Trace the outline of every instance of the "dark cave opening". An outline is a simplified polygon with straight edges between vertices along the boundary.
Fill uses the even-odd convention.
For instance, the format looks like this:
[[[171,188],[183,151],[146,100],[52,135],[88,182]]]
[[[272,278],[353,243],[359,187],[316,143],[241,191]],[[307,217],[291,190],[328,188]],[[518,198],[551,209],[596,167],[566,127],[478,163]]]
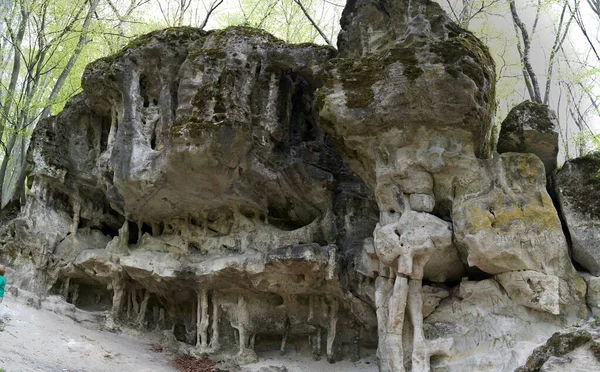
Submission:
[[[143,100],[143,107],[145,108],[149,107],[150,103],[147,90],[147,86],[146,77],[142,74],[139,79],[139,84],[140,94]]]
[[[100,140],[100,153],[101,153],[107,150],[109,134],[110,134],[111,122],[110,118],[106,117],[102,116],[104,117],[101,117]]]
[[[282,150],[287,147],[296,146],[304,142],[311,142],[319,139],[318,124],[318,115],[316,110],[313,106],[313,89],[305,78],[300,74],[291,70],[286,70],[281,72],[279,88],[278,115],[286,131],[282,139],[278,144],[279,149]]]
[[[132,221],[128,221],[128,228],[129,232],[128,237],[128,244],[132,245],[136,245],[137,244],[140,237],[141,236],[138,236],[139,231],[137,223],[136,223]]]
[[[65,278],[55,283],[50,292],[51,293],[62,295],[68,303],[75,305],[79,309],[87,311],[105,311],[110,309],[112,305],[112,291],[107,290],[105,285],[97,282],[92,282],[89,280],[85,280],[74,278]]]
[[[145,223],[142,223],[140,236],[139,238],[145,234],[146,233],[152,236],[152,227],[149,225]]]

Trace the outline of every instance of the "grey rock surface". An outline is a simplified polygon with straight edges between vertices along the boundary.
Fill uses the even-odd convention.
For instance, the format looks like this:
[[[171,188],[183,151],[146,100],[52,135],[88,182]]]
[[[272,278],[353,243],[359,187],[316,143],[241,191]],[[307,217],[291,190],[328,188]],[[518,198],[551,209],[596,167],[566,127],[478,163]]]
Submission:
[[[598,175],[600,168],[600,154],[596,153],[567,161],[563,166],[553,177],[553,190],[558,200],[561,212],[569,232],[572,243],[573,259],[595,276],[600,276],[600,179]]]
[[[270,341],[256,341],[256,337],[280,337],[278,347],[285,353],[287,341],[307,345],[316,359],[324,355],[331,361],[344,357],[358,358],[359,346],[374,347],[374,308],[345,282],[356,281],[358,274],[343,265],[373,232],[377,210],[372,192],[344,163],[321,126],[312,95],[322,83],[325,64],[336,55],[335,49],[310,45],[288,45],[261,31],[242,27],[210,32],[186,28],[166,29],[142,37],[118,54],[89,64],[83,78],[83,93],[73,99],[60,114],[41,123],[35,133],[29,159],[33,166],[28,204],[19,217],[4,228],[3,247],[13,265],[25,274],[18,284],[41,292],[61,295],[79,309],[108,312],[106,328],[118,328],[123,322],[143,328],[168,329],[179,346],[189,344],[199,353],[231,353],[242,364],[256,359],[255,349],[268,347]]]
[[[528,101],[524,101],[512,109],[502,123],[497,145],[497,152],[502,153],[508,152],[531,153],[536,155],[542,160],[547,175],[551,174],[557,167],[557,157],[559,148],[558,144],[559,138],[559,127],[556,115],[548,106],[540,103]]]
[[[514,370],[518,372],[541,371],[595,371],[600,369],[600,333],[594,324],[584,327],[574,328],[555,333],[541,346],[535,349],[529,357],[524,365]]]

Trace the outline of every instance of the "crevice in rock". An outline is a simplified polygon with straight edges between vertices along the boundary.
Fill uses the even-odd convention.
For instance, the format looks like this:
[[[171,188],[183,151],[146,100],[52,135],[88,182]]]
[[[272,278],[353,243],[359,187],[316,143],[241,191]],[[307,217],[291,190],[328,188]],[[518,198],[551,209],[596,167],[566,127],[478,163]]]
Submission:
[[[131,245],[135,245],[137,244],[140,237],[139,234],[138,224],[137,223],[132,221],[128,221],[129,229],[128,240],[128,244]]]
[[[179,104],[178,92],[179,86],[179,81],[175,81],[171,86],[170,91],[170,108],[171,120],[174,121],[177,119],[177,108]]]
[[[150,104],[150,101],[147,90],[147,83],[145,75],[141,75],[139,78],[139,82],[140,96],[142,97],[143,101],[143,106],[144,108],[148,108]]]
[[[154,235],[152,233],[152,227],[146,223],[142,223],[140,233],[139,239],[140,238],[146,233],[150,235],[150,236]]]
[[[100,153],[102,153],[107,150],[110,131],[111,126],[111,122],[110,118],[103,116],[102,115],[100,122],[101,122],[100,135]]]
[[[561,225],[563,233],[567,241],[568,246],[569,250],[569,256],[571,257],[571,261],[575,264],[577,263],[572,259],[573,255],[573,249],[572,238],[565,219],[563,211],[556,192],[557,188],[556,184],[556,172],[555,172],[547,177],[547,189],[548,193],[557,212]]]
[[[153,126],[151,133],[150,144],[150,146],[152,150],[156,150],[157,146],[156,140],[157,142],[156,127],[156,122]]]

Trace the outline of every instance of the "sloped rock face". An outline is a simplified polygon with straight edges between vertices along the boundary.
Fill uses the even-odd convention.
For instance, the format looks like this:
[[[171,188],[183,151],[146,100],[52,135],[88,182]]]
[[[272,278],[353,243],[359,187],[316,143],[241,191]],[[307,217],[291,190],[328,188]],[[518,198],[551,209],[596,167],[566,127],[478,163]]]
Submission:
[[[397,1],[349,0],[343,16],[338,50],[310,45],[288,45],[261,31],[243,28],[206,32],[188,28],[169,29],[146,35],[115,56],[96,61],[85,70],[82,92],[58,115],[38,125],[29,155],[33,168],[27,206],[0,234],[1,257],[15,268],[14,284],[46,294],[59,294],[83,310],[106,310],[106,328],[127,325],[163,331],[170,348],[234,358],[241,364],[255,361],[256,351],[296,349],[333,362],[341,358],[359,359],[361,350],[377,348],[380,371],[418,371],[511,370],[525,363],[528,354],[555,331],[585,316],[585,284],[571,264],[560,221],[545,188],[544,165],[534,154],[493,153],[491,119],[494,112],[494,63],[482,42],[449,21],[437,4],[426,0]]]
[[[548,175],[557,167],[558,141],[558,123],[555,113],[546,105],[530,101],[526,101],[513,108],[502,123],[497,146],[497,152],[502,153],[509,152],[532,153],[538,156],[544,164],[545,170]]]
[[[583,157],[567,161],[563,166],[553,177],[553,188],[558,200],[563,217],[568,229],[572,242],[574,260],[594,275],[600,275],[600,179],[598,175],[600,168],[600,154],[596,153]]]

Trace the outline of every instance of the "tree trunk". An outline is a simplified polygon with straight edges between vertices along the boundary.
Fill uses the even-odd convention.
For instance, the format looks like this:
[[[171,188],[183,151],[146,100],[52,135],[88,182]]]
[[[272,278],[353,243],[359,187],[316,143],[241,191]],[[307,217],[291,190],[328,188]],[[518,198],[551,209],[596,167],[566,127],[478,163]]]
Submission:
[[[555,40],[553,45],[548,63],[547,75],[544,98],[544,104],[548,105],[552,80],[553,68],[555,58],[558,51],[561,47],[568,33],[570,26],[575,15],[575,11],[579,8],[579,1],[577,0],[575,3],[575,10],[570,13],[569,19],[566,24],[564,29],[564,33],[561,35],[565,15],[569,0],[565,0],[562,11]]]
[[[44,109],[40,117],[40,121],[46,118],[50,115],[52,105],[57,97],[71,71],[73,67],[80,55],[84,46],[88,43],[87,32],[91,22],[92,17],[98,5],[99,0],[92,0],[90,6],[89,10],[84,21],[78,42],[74,51],[58,78],[53,88],[48,100],[48,104]]]
[[[21,63],[21,57],[19,52],[22,41],[23,40],[29,17],[29,13],[22,6],[21,13],[21,20],[19,24],[17,35],[15,36],[11,33],[11,42],[13,46],[13,68],[11,73],[11,77],[6,97],[3,104],[2,116],[0,119],[0,141],[2,141],[7,124],[9,120],[12,105],[14,98],[14,94],[16,87],[18,81]],[[9,156],[9,152],[5,149],[5,158]],[[0,169],[0,177],[2,176],[2,172]]]
[[[519,17],[515,5],[514,0],[510,0],[510,8],[514,24],[520,29],[523,42],[523,64],[525,69],[530,79],[534,94],[533,101],[542,103],[542,100],[538,81],[532,66],[529,59],[530,46],[530,41],[528,32],[524,24]],[[537,18],[536,21],[537,24]]]

